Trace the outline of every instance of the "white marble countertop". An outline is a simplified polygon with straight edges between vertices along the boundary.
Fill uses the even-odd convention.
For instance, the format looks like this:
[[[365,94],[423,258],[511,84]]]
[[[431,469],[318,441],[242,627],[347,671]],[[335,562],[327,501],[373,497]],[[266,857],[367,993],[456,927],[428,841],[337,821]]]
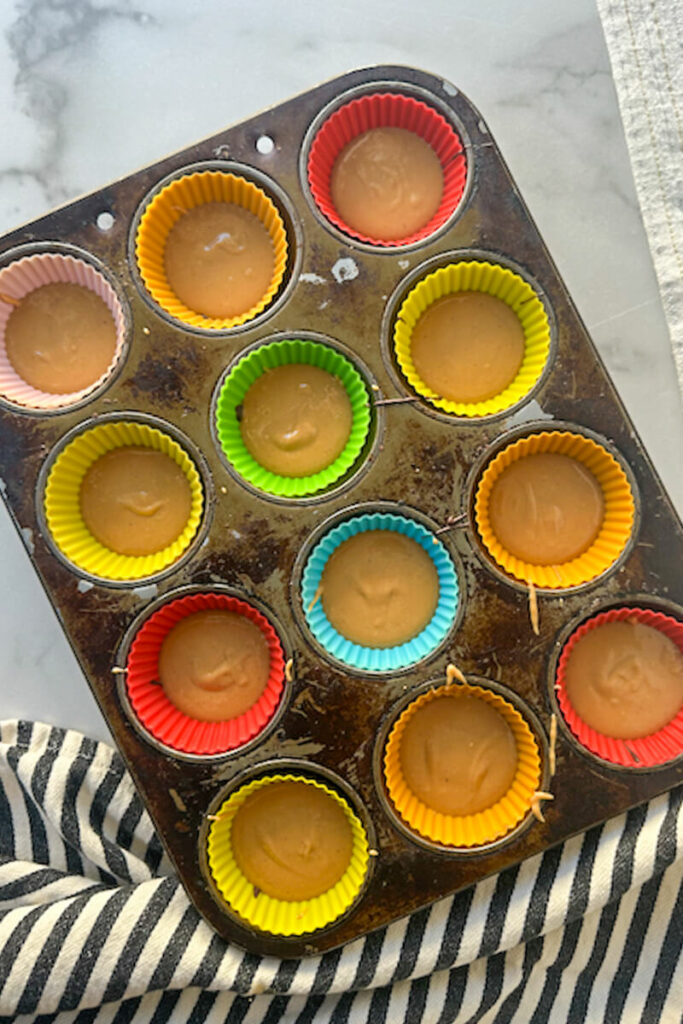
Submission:
[[[394,62],[426,69],[455,83],[482,111],[661,477],[680,512],[683,507],[681,402],[655,278],[636,199],[605,46],[594,0],[423,0],[419,4],[404,0],[341,0],[333,4],[270,0],[239,4],[223,0],[89,0],[56,5],[47,0],[3,1],[0,13],[0,234],[101,185],[354,67]],[[0,510],[0,717],[34,717],[107,739],[109,733],[4,508]]]

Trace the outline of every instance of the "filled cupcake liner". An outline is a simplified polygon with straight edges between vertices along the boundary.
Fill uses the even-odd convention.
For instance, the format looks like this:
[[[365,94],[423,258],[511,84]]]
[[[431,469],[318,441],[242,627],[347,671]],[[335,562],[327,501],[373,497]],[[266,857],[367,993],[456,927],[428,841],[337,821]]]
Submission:
[[[210,872],[219,891],[232,910],[252,926],[274,935],[293,936],[311,933],[332,924],[352,905],[361,890],[367,873],[369,859],[367,835],[360,820],[346,801],[332,789],[317,780],[291,774],[277,774],[258,779],[242,786],[223,803],[209,829],[207,848]],[[239,869],[233,853],[231,841],[232,822],[239,808],[251,793],[270,784],[285,781],[303,782],[318,788],[335,800],[344,811],[352,830],[352,854],[347,870],[335,886],[321,895],[305,901],[289,901],[278,899],[256,891],[254,886]]]
[[[410,829],[423,837],[441,845],[456,848],[470,848],[485,845],[503,837],[519,825],[530,811],[533,796],[539,789],[541,777],[541,760],[538,745],[530,728],[517,709],[497,693],[475,685],[455,683],[441,686],[424,693],[409,705],[398,718],[388,736],[383,759],[385,782],[390,799],[398,815]],[[450,815],[439,812],[427,806],[410,791],[404,778],[400,760],[401,740],[408,721],[417,709],[436,698],[452,694],[467,694],[483,700],[502,714],[512,731],[517,746],[518,762],[516,774],[508,791],[494,805],[477,813],[465,815]]]
[[[497,564],[515,579],[545,589],[560,589],[576,587],[589,582],[608,570],[622,554],[632,534],[635,514],[634,497],[626,474],[615,458],[605,448],[586,436],[565,431],[553,431],[530,435],[507,446],[492,459],[481,476],[475,499],[475,520],[482,542]],[[489,515],[489,502],[493,484],[505,468],[523,457],[538,453],[558,453],[574,458],[592,473],[602,489],[604,502],[604,518],[598,536],[586,551],[568,562],[548,565],[536,565],[518,558],[505,550],[492,531]]]
[[[384,247],[394,247],[412,244],[428,237],[445,224],[457,207],[463,195],[467,174],[467,162],[461,139],[446,119],[428,104],[405,95],[388,93],[377,93],[357,98],[339,108],[326,119],[313,140],[307,162],[308,183],[314,200],[322,215],[341,231],[367,244]],[[405,237],[394,240],[386,240],[365,235],[345,223],[334,206],[331,194],[331,177],[334,164],[342,149],[357,136],[377,127],[391,127],[407,129],[415,133],[431,146],[441,163],[444,182],[440,206],[430,221],[419,230]]]
[[[607,736],[592,728],[579,717],[570,702],[566,687],[566,666],[575,644],[588,633],[599,626],[618,621],[632,621],[656,629],[671,640],[683,654],[683,624],[669,615],[644,608],[622,607],[602,612],[586,621],[570,636],[561,653],[556,674],[555,689],[560,710],[570,731],[582,746],[604,760],[620,766],[642,768],[657,767],[683,755],[683,709],[663,728],[645,737],[630,739],[619,739]]]
[[[200,525],[204,503],[202,483],[195,464],[181,446],[167,434],[145,423],[121,420],[95,426],[76,436],[57,457],[49,473],[45,489],[44,508],[47,527],[55,544],[64,557],[78,569],[102,579],[114,581],[134,581],[154,575],[174,563],[191,543]],[[186,526],[174,542],[156,553],[139,556],[123,555],[109,549],[96,540],[86,527],[80,510],[80,488],[86,472],[99,457],[114,449],[129,446],[145,447],[165,453],[181,468],[191,488],[191,510]]]
[[[412,288],[399,309],[394,329],[393,341],[396,358],[407,381],[414,390],[436,408],[457,416],[479,417],[497,414],[515,405],[529,394],[543,374],[550,353],[550,323],[544,306],[530,284],[517,274],[503,266],[482,261],[467,261],[454,263],[430,273]],[[524,332],[524,355],[516,376],[504,390],[489,399],[476,402],[458,402],[442,397],[422,381],[413,363],[411,348],[413,331],[419,319],[434,302],[449,295],[468,291],[488,294],[505,302],[516,315]]]
[[[282,699],[284,687],[284,653],[279,637],[266,617],[248,603],[233,596],[216,592],[203,592],[176,599],[158,609],[143,625],[136,635],[131,646],[126,665],[126,689],[131,706],[139,721],[152,736],[165,745],[181,752],[199,755],[215,755],[228,752],[244,745],[260,733],[272,718]],[[183,713],[171,703],[159,682],[158,662],[162,645],[170,630],[186,617],[200,611],[216,609],[237,613],[245,617],[260,629],[268,645],[270,660],[269,676],[262,695],[246,712],[234,718],[216,722],[201,721]]]
[[[247,180],[232,173],[214,170],[207,170],[189,174],[175,179],[159,191],[150,201],[142,214],[135,238],[135,256],[142,281],[153,300],[170,316],[188,325],[214,331],[231,329],[253,319],[269,305],[280,288],[287,267],[288,243],[284,222],[276,206],[263,190]],[[170,230],[183,214],[194,208],[212,202],[222,202],[240,206],[258,217],[268,231],[273,244],[275,261],[271,282],[258,303],[242,313],[231,317],[210,317],[189,308],[175,294],[168,283],[165,267],[165,247]]]
[[[216,430],[223,453],[228,461],[242,478],[257,489],[278,497],[293,498],[306,497],[327,489],[339,480],[356,462],[366,441],[370,427],[370,406],[368,393],[362,377],[349,360],[334,349],[321,343],[300,339],[287,339],[266,344],[251,351],[236,364],[223,383],[216,406]],[[350,434],[344,449],[331,464],[316,473],[301,477],[290,477],[277,474],[260,465],[251,455],[243,441],[238,414],[238,409],[251,385],[267,371],[281,365],[304,364],[317,367],[335,376],[345,388],[351,404],[352,422]]]
[[[360,671],[377,672],[390,672],[409,666],[423,659],[438,647],[448,634],[455,620],[459,599],[458,577],[453,562],[444,545],[426,527],[414,520],[391,513],[375,512],[356,516],[333,527],[316,545],[308,556],[302,577],[301,596],[306,622],[314,637],[325,650],[338,661]],[[399,645],[385,648],[372,648],[357,644],[343,636],[331,625],[324,611],[322,603],[316,597],[326,563],[334,551],[346,540],[360,533],[375,530],[393,531],[415,540],[432,559],[438,575],[439,599],[432,619],[417,636]]]
[[[100,387],[115,370],[124,353],[126,338],[125,316],[117,294],[103,275],[85,260],[61,253],[38,253],[22,257],[0,270],[0,395],[9,401],[30,409],[45,411],[61,409],[78,403]],[[7,323],[15,307],[14,303],[6,301],[3,296],[20,301],[31,292],[43,286],[58,283],[76,284],[87,289],[100,297],[110,311],[116,332],[115,352],[107,370],[85,388],[69,393],[50,393],[37,389],[21,378],[10,362],[6,351],[5,334]]]

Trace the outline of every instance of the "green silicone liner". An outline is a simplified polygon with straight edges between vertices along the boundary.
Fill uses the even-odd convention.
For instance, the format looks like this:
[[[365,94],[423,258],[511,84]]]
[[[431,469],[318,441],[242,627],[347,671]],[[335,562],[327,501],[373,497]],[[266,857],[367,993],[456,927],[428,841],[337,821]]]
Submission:
[[[354,465],[364,446],[370,427],[370,406],[368,392],[362,377],[350,361],[333,348],[318,342],[300,339],[286,339],[268,343],[253,350],[239,360],[227,376],[220,390],[215,413],[216,431],[224,457],[239,475],[255,488],[278,497],[291,498],[306,497],[327,489],[336,482]],[[246,448],[241,433],[237,410],[254,381],[266,371],[281,366],[299,363],[314,366],[333,374],[339,379],[348,394],[352,411],[351,431],[345,448],[330,465],[314,474],[302,477],[288,477],[276,474],[259,465]]]

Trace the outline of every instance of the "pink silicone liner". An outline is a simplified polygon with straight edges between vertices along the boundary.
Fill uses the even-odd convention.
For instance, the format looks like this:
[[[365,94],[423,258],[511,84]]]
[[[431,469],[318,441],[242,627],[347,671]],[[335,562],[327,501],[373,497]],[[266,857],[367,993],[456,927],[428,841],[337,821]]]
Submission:
[[[142,626],[132,643],[127,662],[126,686],[131,705],[139,721],[152,736],[165,745],[181,752],[202,755],[216,755],[236,749],[253,739],[268,723],[277,709],[283,694],[285,670],[283,649],[277,634],[267,619],[250,604],[230,595],[208,592],[176,599],[158,609]],[[260,699],[243,714],[235,718],[219,722],[203,722],[185,715],[170,702],[158,680],[158,662],[161,646],[168,632],[182,619],[196,612],[211,609],[220,609],[241,614],[260,628],[267,642],[270,655],[270,671],[268,680]]]
[[[444,117],[427,104],[402,94],[378,93],[357,98],[339,108],[326,120],[314,138],[308,158],[307,171],[309,186],[318,209],[334,225],[344,233],[368,244],[384,247],[395,247],[415,243],[431,235],[445,223],[458,206],[464,191],[467,172],[467,163],[461,139]],[[432,218],[423,228],[406,237],[389,241],[364,235],[346,224],[334,208],[330,187],[333,166],[342,149],[360,134],[377,127],[398,127],[412,131],[423,139],[433,148],[441,163],[444,179],[441,204]]]
[[[570,655],[577,641],[597,627],[612,622],[630,620],[657,629],[674,642],[683,654],[683,624],[672,617],[649,609],[637,608],[617,608],[599,614],[586,621],[572,634],[562,650],[557,669],[555,686],[559,707],[568,726],[575,738],[588,750],[607,761],[620,766],[641,768],[656,767],[679,757],[683,752],[683,708],[666,726],[649,736],[627,740],[608,737],[587,725],[576,713],[569,700],[566,690],[566,666]]]
[[[23,257],[0,270],[0,293],[18,301],[34,290],[47,284],[62,283],[76,284],[89,289],[102,299],[111,313],[116,329],[116,346],[113,359],[106,371],[88,387],[75,392],[58,394],[41,391],[31,386],[16,373],[7,356],[5,344],[5,331],[8,319],[16,306],[0,299],[0,395],[18,405],[37,410],[55,410],[76,404],[93,392],[109,377],[122,357],[125,348],[126,328],[123,310],[115,291],[103,275],[85,260],[61,253],[40,253]]]

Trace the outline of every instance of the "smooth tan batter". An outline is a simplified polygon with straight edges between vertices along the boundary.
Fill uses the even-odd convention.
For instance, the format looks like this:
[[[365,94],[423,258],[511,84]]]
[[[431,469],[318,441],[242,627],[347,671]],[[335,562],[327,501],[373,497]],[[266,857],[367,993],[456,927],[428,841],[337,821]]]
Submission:
[[[673,642],[656,629],[637,622],[619,621],[598,626],[579,639],[572,649],[566,665],[566,688],[570,702],[582,720],[602,734],[619,739],[632,739],[646,736],[660,729],[675,717],[683,704],[683,655]]]
[[[331,178],[331,194],[335,209],[348,226],[369,237],[384,241],[396,240],[409,236],[428,224],[440,206],[443,189],[443,173],[439,159],[430,145],[412,131],[394,127],[372,128],[354,139],[343,148],[333,166]]]
[[[106,372],[114,357],[116,345],[116,328],[110,311],[102,299],[87,288],[72,283],[53,283],[42,286],[27,294],[9,316],[5,330],[5,343],[8,359],[17,374],[32,387],[50,394],[67,394],[79,391],[93,384]]]
[[[343,636],[355,643],[372,648],[387,648],[406,642],[421,632],[430,621],[437,606],[439,595],[438,574],[433,561],[416,541],[392,530],[375,530],[361,533],[347,539],[332,553],[321,576],[322,602],[325,613],[332,626]]]
[[[159,656],[159,679],[169,700],[184,714],[202,721],[223,721],[240,716],[258,701],[268,681],[270,664],[268,645],[260,629],[244,616],[227,610],[216,609],[196,612],[183,619],[169,631],[162,645]]]
[[[568,562],[588,549],[595,539],[601,527],[604,513],[604,501],[600,485],[591,472],[575,459],[558,453],[541,453],[524,456],[504,469],[493,485],[490,497],[489,512],[492,531],[505,549],[514,556],[536,565],[548,565]]]
[[[478,697],[464,693],[438,697],[418,708],[408,720],[400,744],[400,762],[408,789],[425,805],[443,814],[463,815],[476,813],[492,806],[507,792],[513,782],[517,766],[517,751],[514,736],[504,717],[493,707]]]
[[[243,400],[240,427],[245,446],[256,461],[265,468],[282,476],[301,477],[316,473],[332,463],[345,447],[351,431],[352,415],[351,403],[345,388],[335,376],[317,367],[300,364],[293,364],[274,368],[261,375],[248,390]]]
[[[237,812],[233,821],[231,837],[235,859],[241,871],[255,888],[274,898],[289,901],[308,900],[328,891],[341,879],[351,860],[353,839],[350,825],[342,808],[326,793],[309,784],[295,781],[283,781],[267,785],[249,795]]]
[[[484,293],[466,291],[441,298],[428,307],[416,323],[411,339],[411,354],[418,375],[438,396],[458,402],[482,402],[504,391],[517,374],[522,362],[525,344],[524,333],[518,318],[509,306],[500,299]]]
[[[261,300],[272,280],[275,264],[274,246],[267,229],[256,215],[238,205],[220,202],[212,202],[186,211],[170,230],[165,246],[165,266],[168,283],[178,298],[191,310],[209,317],[232,317],[245,313]]]
[[[176,539],[186,526],[191,510],[191,496],[190,485],[181,468],[165,453],[142,447],[130,446],[109,451],[94,462],[86,473],[81,484],[80,499],[81,514],[88,530],[106,548],[123,555],[147,555],[162,550]]]

